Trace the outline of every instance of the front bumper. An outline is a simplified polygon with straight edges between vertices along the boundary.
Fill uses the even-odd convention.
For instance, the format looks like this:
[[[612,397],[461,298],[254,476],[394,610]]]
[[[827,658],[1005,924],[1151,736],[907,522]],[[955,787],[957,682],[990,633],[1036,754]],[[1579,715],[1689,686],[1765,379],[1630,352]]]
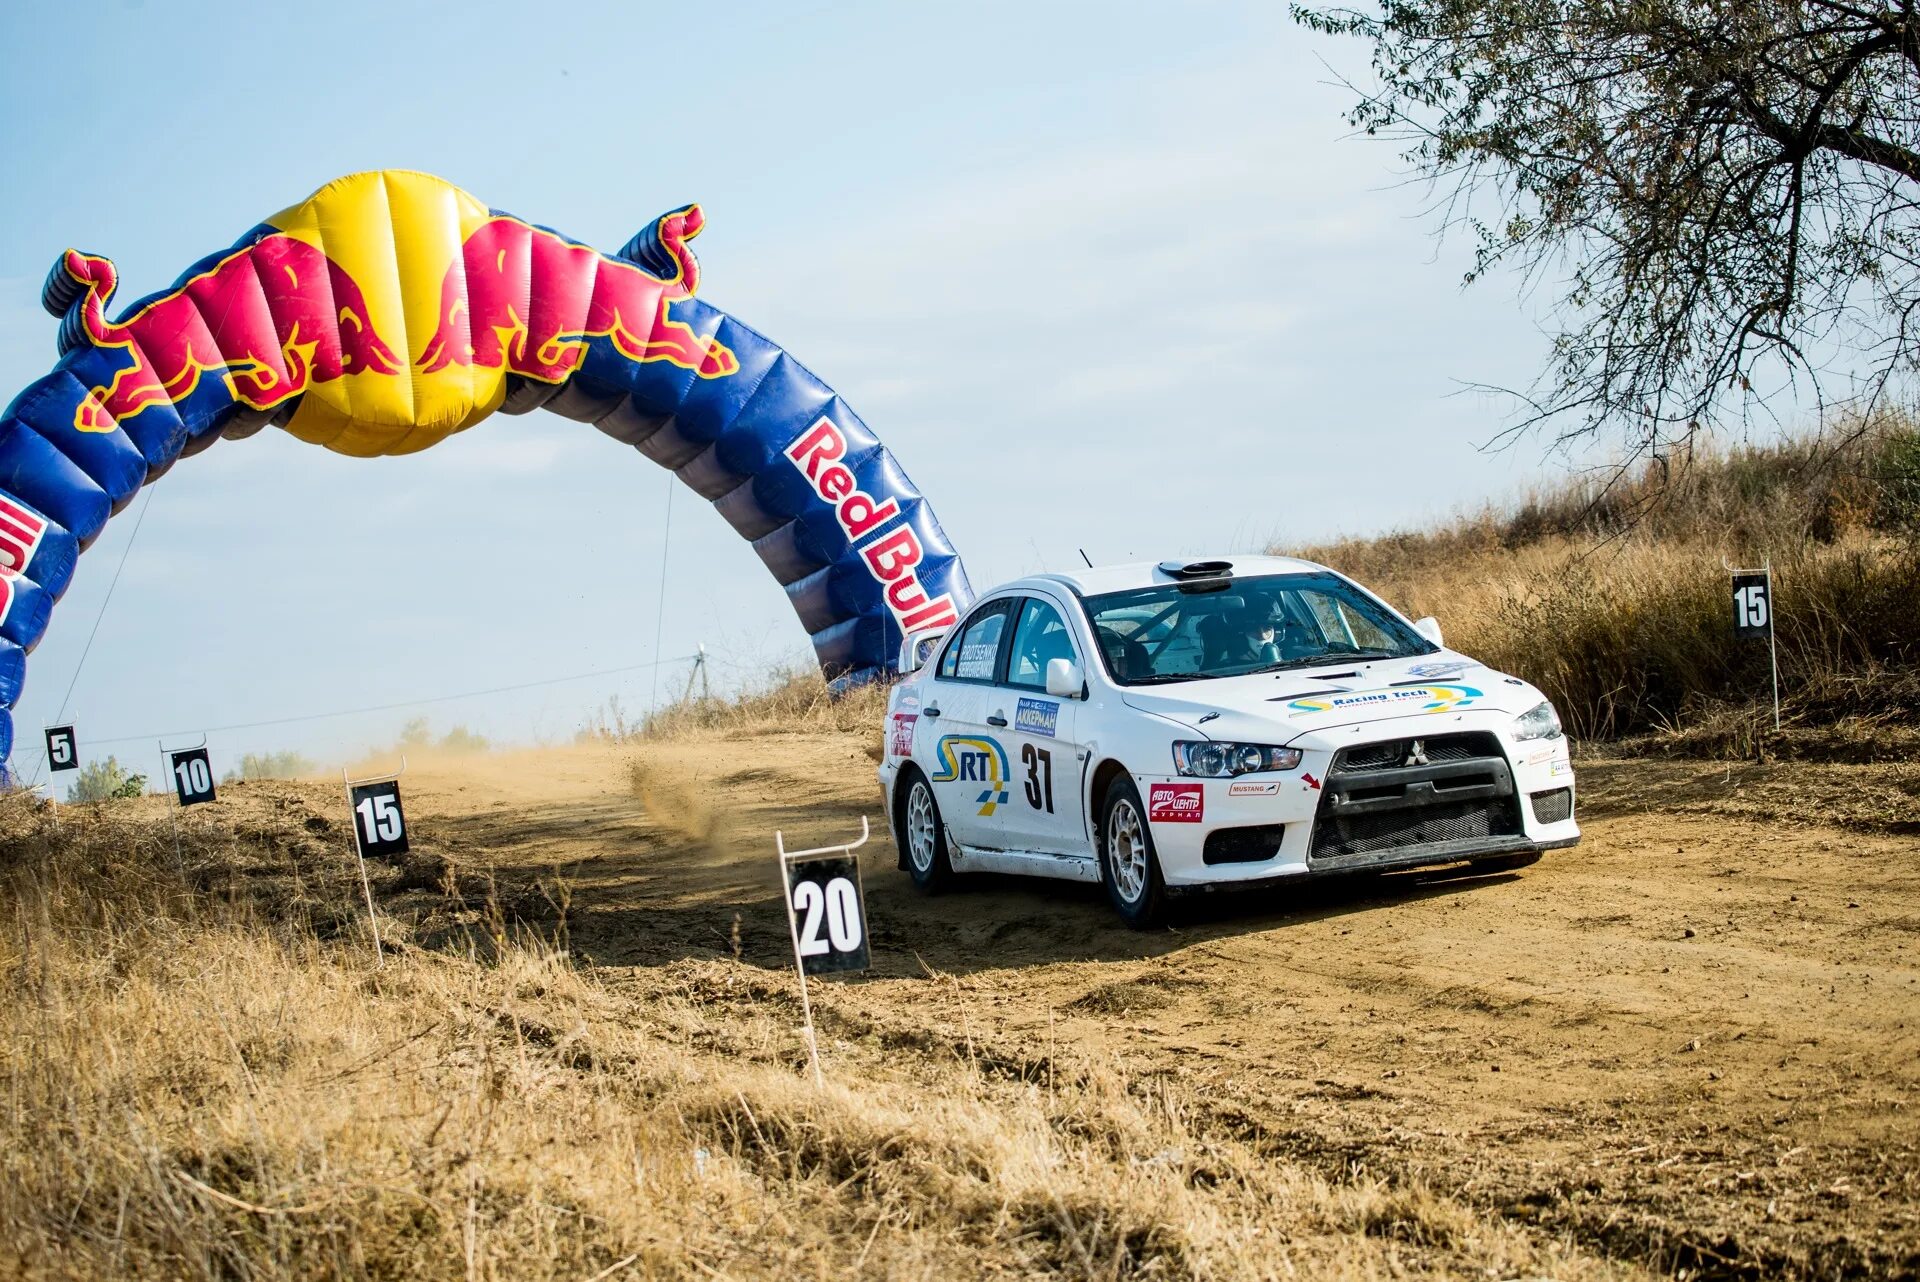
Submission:
[[[1164,881],[1170,889],[1226,886],[1302,877],[1423,867],[1576,845],[1581,834],[1574,816],[1574,781],[1567,740],[1512,742],[1503,733],[1509,717],[1454,717],[1442,728],[1429,719],[1375,723],[1363,735],[1348,731],[1298,742],[1304,752],[1302,768],[1290,773],[1203,781],[1164,775],[1134,776],[1148,810]]]

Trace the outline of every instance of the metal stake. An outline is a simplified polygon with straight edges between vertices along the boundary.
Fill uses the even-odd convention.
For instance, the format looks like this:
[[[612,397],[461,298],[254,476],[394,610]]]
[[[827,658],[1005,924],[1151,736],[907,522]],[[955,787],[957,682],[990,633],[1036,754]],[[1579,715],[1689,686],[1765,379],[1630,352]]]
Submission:
[[[1768,627],[1774,710],[1774,730],[1779,734],[1781,723],[1778,668],[1777,657],[1777,627],[1778,609],[1772,581],[1769,555],[1762,569],[1766,575],[1769,616]]]

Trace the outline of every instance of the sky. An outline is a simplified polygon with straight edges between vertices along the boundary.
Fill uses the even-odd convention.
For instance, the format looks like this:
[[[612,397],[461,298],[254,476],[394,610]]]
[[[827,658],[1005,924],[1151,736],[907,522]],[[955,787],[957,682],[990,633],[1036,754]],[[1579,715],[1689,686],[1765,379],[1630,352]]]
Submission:
[[[347,2],[309,8],[145,0],[0,10],[0,126],[8,195],[0,205],[0,385],[13,392],[53,366],[56,324],[37,303],[47,268],[68,245],[115,259],[125,301],[168,285],[185,266],[338,175],[389,166],[434,172],[499,207],[611,251],[664,209],[702,202],[702,297],[769,335],[833,386],[889,446],[937,511],[976,588],[1067,565],[1294,546],[1429,522],[1565,472],[1539,439],[1488,453],[1511,409],[1468,385],[1525,386],[1546,357],[1539,301],[1500,276],[1463,290],[1469,245],[1433,239],[1432,193],[1408,176],[1392,145],[1353,136],[1342,119],[1367,49],[1304,32],[1276,4],[428,4]],[[158,735],[210,740],[217,773],[246,752],[293,750],[325,762],[393,743],[412,716],[511,742],[566,740],[616,698],[627,716],[679,695],[704,644],[716,686],[731,691],[812,654],[780,588],[715,511],[638,453],[575,421],[498,415],[420,455],[345,459],[271,429],[182,461],[115,520],[89,552],[30,664],[15,758],[31,777],[43,724],[74,720],[85,756],[153,764]]]

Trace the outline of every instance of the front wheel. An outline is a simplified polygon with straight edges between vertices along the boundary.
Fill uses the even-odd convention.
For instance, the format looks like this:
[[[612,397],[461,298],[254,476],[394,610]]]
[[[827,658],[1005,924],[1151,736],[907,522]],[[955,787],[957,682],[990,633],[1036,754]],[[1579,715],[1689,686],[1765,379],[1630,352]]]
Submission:
[[[948,886],[953,877],[943,823],[930,784],[916,769],[909,780],[904,804],[901,809],[899,837],[910,876],[916,886],[931,894]]]
[[[1102,809],[1099,849],[1102,878],[1115,910],[1130,927],[1143,930],[1160,923],[1166,912],[1166,894],[1146,813],[1132,779],[1122,774],[1109,785]]]

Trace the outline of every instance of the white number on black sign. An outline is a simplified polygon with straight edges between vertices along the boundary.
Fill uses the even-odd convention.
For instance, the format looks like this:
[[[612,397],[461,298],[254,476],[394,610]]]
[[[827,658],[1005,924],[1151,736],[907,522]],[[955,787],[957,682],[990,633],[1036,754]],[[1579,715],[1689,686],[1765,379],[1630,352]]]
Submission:
[[[857,863],[849,854],[792,861],[786,864],[787,888],[797,951],[806,974],[865,970],[871,963]]]
[[[1765,573],[1742,574],[1733,575],[1734,616],[1735,630],[1740,635],[1765,637],[1772,627],[1769,577]]]
[[[407,853],[409,845],[397,779],[353,786],[351,794],[356,839],[363,854],[369,856],[390,856]]]
[[[216,794],[207,751],[204,747],[169,753],[169,762],[178,801],[181,807],[216,801]]]
[[[851,881],[844,877],[836,877],[827,882],[823,891],[820,882],[803,881],[794,889],[794,908],[801,921],[799,929],[800,950],[803,957],[823,955],[831,951],[848,952],[858,948],[863,938],[857,891]]]
[[[73,725],[48,727],[45,732],[46,748],[50,771],[64,771],[78,768],[75,733]]]

